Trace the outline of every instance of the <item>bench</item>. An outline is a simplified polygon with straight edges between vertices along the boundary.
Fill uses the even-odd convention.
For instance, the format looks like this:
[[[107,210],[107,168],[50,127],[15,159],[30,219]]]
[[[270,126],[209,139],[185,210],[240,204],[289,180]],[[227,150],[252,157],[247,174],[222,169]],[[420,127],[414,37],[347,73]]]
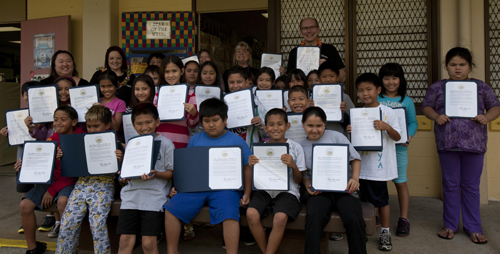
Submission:
[[[121,202],[121,200],[115,200],[108,217],[108,231],[111,243],[112,253],[117,253],[119,241],[119,236],[115,233]],[[324,229],[325,235],[324,239],[325,253],[329,253],[329,249],[328,238],[331,233],[346,233],[341,218],[337,212],[332,212],[331,219]],[[366,224],[366,231],[367,235],[371,235],[375,234],[376,228],[375,210],[372,204],[362,202],[363,217]],[[93,251],[93,242],[91,233],[88,222],[88,219],[85,218],[83,222],[79,242],[79,249]],[[301,211],[295,221],[287,223],[286,230],[305,231],[306,211],[306,205],[303,203]],[[208,207],[206,206],[201,209],[199,214],[191,222],[204,223],[210,223],[210,216]],[[272,228],[273,222],[273,216],[268,216],[261,221],[264,228]],[[248,227],[248,223],[245,215],[241,215],[240,224],[242,226]],[[58,212],[54,205],[53,207],[43,210],[45,212]]]

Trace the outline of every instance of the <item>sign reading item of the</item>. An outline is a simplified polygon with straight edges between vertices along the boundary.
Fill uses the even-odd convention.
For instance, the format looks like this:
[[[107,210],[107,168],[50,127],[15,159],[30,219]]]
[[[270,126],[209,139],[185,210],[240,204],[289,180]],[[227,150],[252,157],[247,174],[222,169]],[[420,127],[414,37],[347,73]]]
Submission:
[[[170,21],[147,21],[147,30],[146,39],[171,39],[171,25]]]

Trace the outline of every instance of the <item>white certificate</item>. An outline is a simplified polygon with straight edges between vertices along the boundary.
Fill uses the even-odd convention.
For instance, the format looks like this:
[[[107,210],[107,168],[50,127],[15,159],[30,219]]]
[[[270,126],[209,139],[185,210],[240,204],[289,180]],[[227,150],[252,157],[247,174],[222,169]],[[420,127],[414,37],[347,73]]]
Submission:
[[[401,133],[401,138],[400,140],[395,142],[395,144],[405,144],[408,140],[408,130],[406,114],[406,110],[404,107],[401,107],[397,108],[393,108],[394,112],[395,112],[399,122],[399,124],[402,130]]]
[[[210,98],[214,98],[221,99],[222,89],[218,86],[199,85],[195,85],[195,90],[196,102],[198,106],[199,111],[199,107],[203,101]]]
[[[348,152],[349,148],[348,145],[313,145],[313,154],[312,167],[311,171],[312,175],[311,179],[314,190],[329,191],[340,191],[344,192],[346,190],[349,178],[349,156]]]
[[[317,70],[319,68],[320,52],[321,47],[317,46],[300,46],[298,47],[297,48],[297,58],[296,67],[297,69],[301,69],[305,74],[307,76],[309,72],[313,70]]]
[[[241,127],[246,127],[251,125],[251,120],[254,116],[254,106],[252,93],[250,89],[246,89],[235,92],[229,93],[224,96],[224,100],[228,106],[228,113],[227,128],[229,129]]]
[[[255,145],[253,147],[253,154],[259,159],[259,163],[255,164],[253,168],[253,183],[255,188],[259,190],[275,190],[284,191],[289,189],[289,173],[288,166],[281,161],[281,156],[284,154],[288,154],[288,147],[286,144],[278,145]]]
[[[28,90],[29,114],[33,119],[33,124],[40,123],[44,123],[53,122],[53,115],[58,106],[58,89],[56,85],[48,85],[50,86],[36,87],[29,87]]]
[[[238,147],[225,147],[220,148],[209,148],[209,187],[214,190],[230,189],[234,190],[242,188],[242,160],[241,149]]]
[[[130,140],[126,147],[121,170],[120,175],[121,178],[128,178],[139,177],[145,174],[150,174],[152,167],[152,160],[154,144],[154,139],[153,135],[143,135],[145,136],[136,137]]]
[[[88,173],[92,175],[106,174],[110,174],[118,172],[118,165],[117,158],[115,152],[117,150],[116,143],[116,138],[115,134],[111,132],[104,133],[86,134],[84,138],[85,154],[87,163]]]
[[[261,68],[264,67],[268,67],[274,70],[275,74],[275,78],[277,78],[281,75],[279,70],[282,65],[282,55],[280,54],[266,53],[262,53],[261,58]]]
[[[125,113],[122,115],[123,131],[124,133],[125,143],[128,143],[128,139],[129,140],[134,137],[139,136],[139,135],[135,129],[134,129],[131,117],[133,115],[130,113]]]
[[[376,130],[374,127],[374,120],[381,120],[381,110],[377,107],[373,108],[356,108],[350,109],[351,131],[351,142],[354,147],[358,150],[373,150],[382,151],[382,134],[381,130]]]
[[[8,132],[8,141],[10,146],[19,145],[23,145],[25,141],[32,141],[37,139],[32,138],[26,125],[24,121],[28,115],[28,109],[22,109],[18,110],[6,111],[6,120]]]
[[[162,85],[159,90],[157,102],[158,106],[159,116],[161,121],[172,121],[183,120],[185,116],[185,107],[183,103],[186,103],[189,87],[187,84],[179,84],[174,86],[168,85]]]
[[[289,90],[283,90],[283,95],[284,105],[286,108],[286,112],[291,112],[291,110],[290,106],[288,102],[288,98]]]
[[[461,81],[459,82],[449,81],[445,83],[445,115],[451,118],[475,118],[478,114],[478,94],[477,83],[470,81]]]
[[[53,171],[55,159],[55,154],[57,145],[53,142],[27,142],[24,146],[21,168],[19,174],[19,183],[33,183],[48,184],[51,179]]]
[[[263,107],[269,111],[270,110],[274,108],[277,108],[282,109],[283,107],[283,91],[281,90],[256,90],[256,95],[261,103],[262,103]]]
[[[193,55],[193,56],[182,58],[181,61],[182,61],[184,65],[188,62],[190,61],[194,61],[198,63],[199,65],[199,59],[197,55]]]
[[[78,115],[78,122],[85,122],[85,115],[88,110],[94,103],[99,102],[99,97],[97,91],[97,86],[84,86],[80,87],[72,87],[69,89],[70,99],[70,105],[77,111]]]
[[[321,108],[325,111],[327,118],[327,122],[343,122],[343,113],[340,107],[343,97],[343,91],[342,84],[318,84],[313,86],[313,95],[314,105]]]
[[[302,113],[289,113],[288,116],[288,122],[290,123],[290,127],[288,131],[286,131],[285,136],[285,138],[290,139],[296,142],[300,143],[303,141],[307,140],[307,136],[303,128],[302,121]]]

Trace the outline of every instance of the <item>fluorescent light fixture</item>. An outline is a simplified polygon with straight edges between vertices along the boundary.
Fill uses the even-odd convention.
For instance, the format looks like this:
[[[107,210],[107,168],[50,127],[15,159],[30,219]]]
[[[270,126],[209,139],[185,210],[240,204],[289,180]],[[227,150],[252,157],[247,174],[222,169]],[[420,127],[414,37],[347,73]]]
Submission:
[[[21,31],[21,29],[16,27],[0,27],[0,32],[8,32]]]
[[[268,18],[268,13],[262,13],[262,15],[266,18]]]
[[[21,44],[21,41],[9,41],[12,43]]]

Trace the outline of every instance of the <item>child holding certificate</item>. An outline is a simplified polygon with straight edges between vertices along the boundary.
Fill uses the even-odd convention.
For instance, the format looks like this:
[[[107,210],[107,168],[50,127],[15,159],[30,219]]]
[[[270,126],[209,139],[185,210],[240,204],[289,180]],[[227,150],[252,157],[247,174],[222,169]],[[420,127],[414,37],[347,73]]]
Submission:
[[[418,127],[418,123],[416,117],[415,107],[411,98],[406,95],[407,84],[402,67],[396,63],[387,63],[379,71],[379,76],[382,80],[383,85],[378,101],[382,104],[392,108],[397,107],[404,107],[406,112],[407,125],[408,131],[408,139],[407,143],[396,145],[398,172],[398,178],[393,180],[397,189],[400,211],[400,216],[396,233],[396,236],[404,237],[409,235],[410,231],[410,224],[408,220],[409,198],[409,193],[407,183],[407,170],[408,158],[407,151],[411,137],[415,135]]]
[[[136,78],[132,84],[132,93],[130,105],[131,106],[127,107],[126,113],[131,113],[133,108],[140,103],[152,103],[154,98],[155,88],[154,82],[152,78],[148,75],[143,74]],[[155,66],[154,64],[150,66]]]
[[[372,203],[379,211],[381,222],[381,232],[379,238],[379,250],[388,251],[392,250],[392,244],[391,235],[389,229],[390,214],[387,181],[392,180],[398,177],[398,173],[395,142],[399,140],[401,131],[396,114],[392,109],[378,102],[377,98],[381,91],[382,87],[381,81],[376,74],[370,73],[365,73],[356,78],[356,87],[358,91],[358,95],[362,102],[365,103],[365,108],[380,108],[382,115],[382,120],[377,120],[373,121],[373,127],[377,130],[382,131],[382,151],[364,151],[361,155],[362,160],[360,176],[360,197],[362,201]],[[346,129],[350,134],[351,125]]]
[[[164,122],[160,124],[157,130],[157,133],[173,141],[175,148],[185,148],[189,142],[190,134],[190,130],[196,127],[199,123],[198,112],[196,105],[196,98],[194,92],[190,90],[187,99],[187,103],[184,103],[185,111],[185,120]],[[163,59],[160,69],[160,80],[161,86],[168,85],[175,85],[181,83],[181,79],[183,76],[185,70],[181,59],[173,54]],[[157,104],[157,94],[154,99],[154,103]]]
[[[106,221],[114,199],[115,185],[114,187],[115,174],[106,175],[79,177],[69,198],[66,208],[62,217],[61,226],[57,243],[56,253],[76,253],[78,244],[78,240],[82,222],[88,209],[90,229],[92,233],[94,245],[94,253],[110,253],[111,250]],[[85,116],[86,124],[88,133],[105,132],[110,128],[112,120],[112,113],[107,107],[100,105],[93,105],[87,112]],[[115,150],[117,159],[121,161],[124,153],[120,150]],[[116,146],[121,148],[120,142]]]
[[[366,226],[362,215],[362,211],[360,199],[353,194],[359,187],[359,179],[361,163],[361,157],[344,135],[338,132],[326,129],[326,114],[320,107],[308,107],[303,114],[302,123],[308,140],[303,140],[301,144],[304,150],[307,170],[303,175],[303,182],[310,196],[307,203],[307,211],[305,233],[306,237],[305,242],[305,253],[312,253],[317,254],[321,253],[321,239],[323,235],[323,230],[330,220],[332,211],[337,210],[345,226],[349,249],[349,253],[366,253]],[[350,193],[334,192],[326,192],[312,191],[311,171],[312,165],[313,144],[347,144],[349,147],[349,157],[351,172],[351,176],[346,189]]]
[[[194,91],[194,88],[197,83],[199,74],[200,66],[196,61],[188,61],[185,65],[185,69],[184,78],[187,84],[188,82],[190,89],[190,90]]]
[[[240,191],[229,190],[225,190],[201,192],[177,193],[165,206],[165,222],[167,241],[167,253],[172,254],[178,254],[178,246],[181,229],[181,222],[189,223],[199,212],[206,202],[211,207],[210,212],[210,223],[214,224],[223,223],[224,238],[226,246],[226,253],[232,253],[236,254],[238,250],[239,234],[240,205],[247,206],[250,200],[252,176],[252,170],[248,163],[248,159],[252,153],[247,144],[237,135],[226,130],[228,108],[224,101],[214,98],[210,98],[201,103],[200,108],[200,117],[203,124],[204,131],[193,136],[189,142],[188,147],[208,146],[241,146],[243,154],[244,185],[244,191],[243,196]]]
[[[111,111],[113,115],[111,130],[114,130],[118,132],[121,128],[122,122],[122,115],[126,110],[126,103],[122,100],[116,97],[116,91],[118,87],[118,78],[114,71],[105,71],[99,76],[98,81],[99,85],[102,98],[101,97],[100,103],[104,106],[108,107]]]
[[[273,108],[266,115],[264,129],[269,135],[271,139],[265,143],[288,143],[290,154],[285,154],[281,155],[281,161],[291,169],[289,173],[289,191],[258,191],[254,192],[250,201],[246,214],[250,229],[259,247],[263,253],[276,253],[284,233],[287,221],[293,221],[298,215],[301,209],[299,188],[299,184],[302,180],[302,171],[306,171],[304,153],[301,145],[294,141],[285,138],[285,134],[290,126],[287,115],[282,109]],[[266,239],[266,234],[263,228],[260,220],[267,215],[268,207],[272,207],[274,216],[273,223],[274,226],[269,237],[269,243]],[[249,157],[249,166],[252,167],[260,161],[254,154]]]
[[[167,202],[170,189],[172,184],[173,172],[173,155],[175,147],[171,141],[163,136],[155,132],[160,123],[159,115],[156,107],[150,103],[140,103],[132,110],[132,122],[135,129],[139,135],[154,134],[154,141],[161,141],[161,145],[157,159],[154,168],[149,175],[144,174],[139,178],[123,180],[129,183],[121,189],[121,197],[122,200],[116,233],[120,235],[119,253],[132,253],[138,232],[142,235],[142,245],[145,253],[158,253],[157,244],[157,236],[162,233],[163,221],[163,205]]]
[[[55,166],[52,184],[36,184],[23,198],[20,204],[20,210],[22,223],[27,243],[28,254],[44,253],[47,244],[36,241],[36,234],[35,230],[36,224],[36,219],[34,210],[41,210],[50,207],[55,203],[60,215],[64,212],[68,199],[77,179],[70,177],[65,177],[61,176],[60,160],[62,153],[58,143],[58,150],[55,162]],[[54,113],[54,121],[53,125],[56,132],[46,141],[57,141],[59,144],[59,134],[75,134],[84,133],[82,129],[76,126],[78,122],[78,115],[75,109],[69,106],[60,106]],[[56,222],[54,228],[52,229],[53,237],[57,237],[60,227],[60,218],[56,218]],[[21,168],[21,160],[15,166],[16,171]]]
[[[430,87],[422,104],[422,111],[427,118],[435,121],[434,129],[436,144],[441,166],[443,183],[443,228],[438,232],[438,236],[445,239],[452,239],[455,232],[459,230],[460,214],[462,214],[463,227],[473,243],[482,244],[488,241],[481,228],[480,207],[480,193],[479,188],[484,156],[487,148],[487,124],[500,116],[500,104],[494,92],[489,85],[479,80],[468,77],[474,65],[470,51],[466,48],[457,47],[447,51],[445,62],[446,68],[451,81],[476,82],[478,97],[478,115],[471,119],[450,118],[445,115],[445,80],[438,81]],[[472,86],[471,82],[463,86]]]

